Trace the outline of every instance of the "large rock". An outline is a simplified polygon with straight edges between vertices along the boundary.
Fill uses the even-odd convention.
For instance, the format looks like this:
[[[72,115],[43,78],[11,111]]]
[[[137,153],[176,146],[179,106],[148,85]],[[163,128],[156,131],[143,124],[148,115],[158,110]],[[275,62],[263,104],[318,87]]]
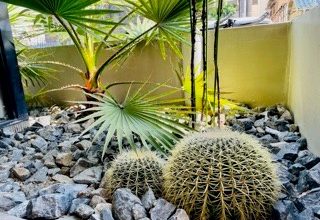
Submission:
[[[99,167],[92,167],[88,169],[85,170],[79,174],[74,177],[73,178],[74,182],[82,184],[98,184],[100,183],[103,169],[102,166],[97,166]]]
[[[133,220],[132,211],[135,204],[142,206],[142,204],[139,198],[133,194],[131,192],[129,189],[120,189],[116,190],[113,196],[113,199],[112,206],[115,219],[120,220]]]
[[[48,195],[43,195],[33,200],[32,201],[32,211],[31,218],[55,219],[60,217],[68,213],[70,206],[71,206],[72,198],[70,195],[66,194],[46,194]]]
[[[176,208],[176,206],[163,199],[158,199],[155,204],[155,207],[150,210],[150,214],[151,220],[167,220],[174,212]]]
[[[27,201],[26,201],[16,206],[8,211],[8,214],[12,215],[17,217],[24,218],[28,217],[31,213],[32,209],[32,205],[30,200],[29,200]]]
[[[0,192],[0,210],[7,211],[11,209],[17,205],[21,204],[22,202],[26,201],[26,198],[24,193],[22,192]]]

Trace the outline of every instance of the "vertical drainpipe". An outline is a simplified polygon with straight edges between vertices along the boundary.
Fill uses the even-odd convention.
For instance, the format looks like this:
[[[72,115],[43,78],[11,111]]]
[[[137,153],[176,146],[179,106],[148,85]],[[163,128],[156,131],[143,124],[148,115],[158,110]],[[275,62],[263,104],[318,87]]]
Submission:
[[[23,88],[21,81],[21,77],[19,71],[17,57],[13,40],[12,32],[11,30],[7,8],[7,4],[0,2],[0,87],[3,98],[6,113],[9,119],[27,119],[28,115],[27,107],[25,102]]]

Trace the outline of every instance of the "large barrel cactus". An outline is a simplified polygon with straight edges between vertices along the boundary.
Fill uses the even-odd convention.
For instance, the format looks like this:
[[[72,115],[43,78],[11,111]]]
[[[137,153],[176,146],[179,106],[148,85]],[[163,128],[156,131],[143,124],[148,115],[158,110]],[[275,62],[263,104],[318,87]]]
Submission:
[[[145,150],[131,150],[133,151],[124,152],[119,155],[112,163],[110,168],[107,171],[104,178],[102,186],[107,190],[107,194],[111,197],[115,190],[119,188],[128,188],[134,193],[138,196],[142,196],[150,187],[156,195],[160,195],[162,191],[163,177],[162,179],[163,161],[153,152]]]
[[[164,169],[164,190],[165,198],[175,204],[183,208],[191,215],[191,219],[239,219],[243,220],[258,219],[267,219],[270,210],[277,197],[280,186],[276,173],[276,169],[271,160],[269,153],[261,147],[259,143],[249,136],[232,131],[216,130],[200,133],[196,133],[182,140],[172,152],[172,156],[169,160]]]

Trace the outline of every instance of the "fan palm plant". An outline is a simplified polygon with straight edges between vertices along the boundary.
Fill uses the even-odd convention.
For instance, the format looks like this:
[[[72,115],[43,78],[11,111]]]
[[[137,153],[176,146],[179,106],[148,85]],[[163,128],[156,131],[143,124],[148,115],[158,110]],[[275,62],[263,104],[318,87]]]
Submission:
[[[104,94],[87,94],[97,101],[91,101],[79,102],[83,104],[95,106],[82,111],[93,113],[75,122],[78,123],[94,118],[95,122],[88,127],[82,134],[84,134],[96,127],[100,129],[94,134],[97,139],[103,132],[107,132],[103,149],[103,155],[105,154],[109,144],[114,135],[117,137],[119,148],[122,151],[123,141],[125,137],[132,148],[137,148],[133,137],[138,137],[144,148],[151,149],[150,145],[154,147],[157,151],[166,155],[173,147],[178,140],[191,130],[186,124],[180,122],[182,115],[189,114],[189,108],[180,104],[184,99],[170,99],[169,96],[181,89],[169,87],[169,92],[159,93],[159,89],[165,85],[156,85],[152,90],[145,90],[147,83],[143,83],[138,90],[131,95],[131,83],[124,101],[120,102],[110,95]]]
[[[89,93],[93,93],[102,91],[102,84],[100,80],[101,76],[110,64],[128,54],[138,43],[147,38],[147,43],[154,39],[158,40],[162,53],[165,54],[165,44],[167,44],[175,51],[179,54],[179,42],[184,41],[184,33],[189,32],[189,0],[124,0],[113,9],[96,6],[102,1],[98,0],[30,0],[26,1],[18,0],[0,0],[7,3],[24,7],[53,17],[58,24],[67,32],[80,54],[85,65],[85,70],[80,73],[85,82],[84,90]],[[123,27],[130,18],[138,16],[148,20],[151,24],[147,29],[138,34],[133,38],[129,35],[129,41],[124,32],[122,34]],[[99,57],[104,48],[109,48],[111,47],[115,48],[115,52],[108,57],[104,62],[98,63]],[[119,20],[110,19],[111,16],[119,13],[124,14]]]

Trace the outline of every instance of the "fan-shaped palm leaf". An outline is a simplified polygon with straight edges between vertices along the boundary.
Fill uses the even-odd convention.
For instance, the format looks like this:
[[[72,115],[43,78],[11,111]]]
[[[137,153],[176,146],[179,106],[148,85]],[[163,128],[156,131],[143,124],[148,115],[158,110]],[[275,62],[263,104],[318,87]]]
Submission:
[[[95,138],[99,137],[103,132],[108,131],[105,140],[104,148],[103,152],[105,153],[110,142],[113,136],[116,135],[119,145],[120,151],[122,148],[123,138],[126,138],[132,147],[135,149],[134,136],[138,136],[142,142],[143,146],[149,149],[149,143],[161,153],[166,153],[173,147],[180,137],[181,137],[191,130],[187,125],[178,122],[182,113],[189,113],[187,107],[179,105],[173,106],[172,104],[180,102],[182,100],[170,100],[160,101],[173,92],[157,95],[152,95],[159,90],[160,86],[158,86],[150,91],[146,92],[142,87],[130,97],[128,94],[123,103],[120,103],[110,95],[94,95],[86,94],[98,101],[82,102],[84,104],[89,104],[95,106],[83,111],[92,113],[76,122],[82,122],[94,118],[95,122],[84,131],[83,134],[96,127],[100,127],[95,135]],[[130,90],[129,88],[128,93],[129,95]]]

